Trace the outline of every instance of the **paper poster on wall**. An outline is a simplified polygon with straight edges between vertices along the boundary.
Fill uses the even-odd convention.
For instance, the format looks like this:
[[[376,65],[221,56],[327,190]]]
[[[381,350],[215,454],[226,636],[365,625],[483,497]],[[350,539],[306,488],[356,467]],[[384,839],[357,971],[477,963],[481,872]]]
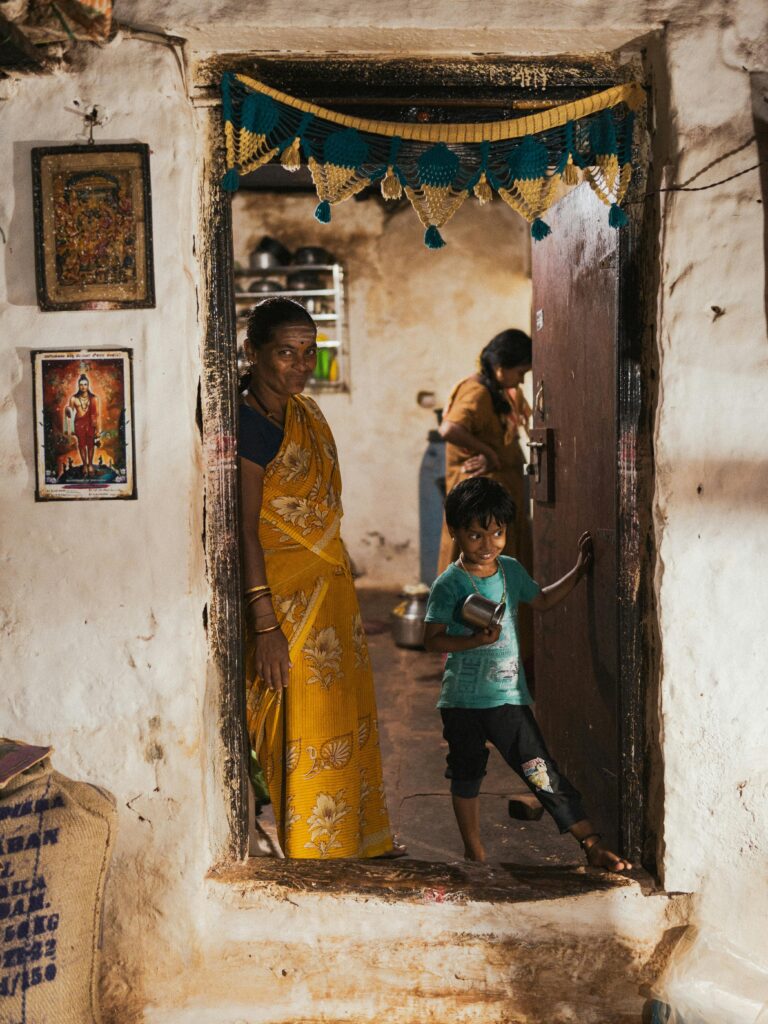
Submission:
[[[136,498],[135,457],[131,349],[108,350],[38,351],[33,353],[37,500],[78,500],[129,499]]]
[[[38,302],[42,310],[105,310],[155,307],[153,268],[149,148],[144,143],[35,148],[32,153],[36,270]]]

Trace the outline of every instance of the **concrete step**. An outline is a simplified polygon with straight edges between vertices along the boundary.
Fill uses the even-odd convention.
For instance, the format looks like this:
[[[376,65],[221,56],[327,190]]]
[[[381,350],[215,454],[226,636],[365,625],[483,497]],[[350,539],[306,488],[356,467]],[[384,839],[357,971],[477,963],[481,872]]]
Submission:
[[[147,1024],[330,1024],[337,1022],[410,1024],[640,1024],[648,986],[659,973],[687,920],[688,897],[658,892],[641,872],[625,879],[582,868],[534,868],[500,864],[488,870],[420,862],[288,862],[260,858],[210,876],[206,950],[183,984],[183,1006],[161,997],[146,1016]]]

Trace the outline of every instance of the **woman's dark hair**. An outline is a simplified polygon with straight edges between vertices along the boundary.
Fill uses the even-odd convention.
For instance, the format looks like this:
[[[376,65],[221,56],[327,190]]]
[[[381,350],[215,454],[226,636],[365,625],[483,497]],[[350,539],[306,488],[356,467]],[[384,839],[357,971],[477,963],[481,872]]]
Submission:
[[[263,300],[254,306],[248,315],[247,328],[247,343],[252,350],[257,350],[270,342],[276,329],[287,324],[305,324],[315,330],[316,326],[311,316],[299,302],[285,297],[275,296]],[[246,390],[250,384],[251,373],[250,368],[240,379],[240,391]]]
[[[487,529],[491,521],[503,525],[514,520],[516,513],[516,505],[510,494],[500,483],[487,477],[474,477],[458,483],[448,494],[445,503],[445,516],[447,525],[452,529],[466,529],[475,521],[479,522],[483,529]]]
[[[482,350],[480,358],[480,379],[490,393],[495,413],[500,415],[508,413],[511,408],[503,390],[495,378],[494,371],[497,367],[508,368],[532,365],[532,344],[530,336],[518,329],[508,329],[496,335]]]

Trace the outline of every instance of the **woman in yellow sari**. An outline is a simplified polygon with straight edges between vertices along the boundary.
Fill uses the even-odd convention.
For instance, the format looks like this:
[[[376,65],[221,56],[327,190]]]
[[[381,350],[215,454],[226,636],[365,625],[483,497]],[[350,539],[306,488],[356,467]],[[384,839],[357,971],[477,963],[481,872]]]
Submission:
[[[250,314],[246,350],[253,366],[240,409],[241,502],[247,635],[247,719],[252,755],[264,769],[282,850],[289,858],[327,858],[393,856],[405,851],[393,844],[383,786],[374,688],[367,646],[346,552],[340,538],[341,486],[334,438],[317,404],[302,393],[316,365],[316,327],[305,308],[287,298],[274,298],[258,304]]]

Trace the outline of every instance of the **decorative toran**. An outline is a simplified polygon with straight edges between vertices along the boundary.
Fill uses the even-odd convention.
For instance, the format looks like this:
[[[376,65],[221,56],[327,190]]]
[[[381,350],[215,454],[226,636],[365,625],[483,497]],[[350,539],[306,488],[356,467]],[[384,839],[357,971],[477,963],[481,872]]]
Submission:
[[[314,214],[320,222],[330,222],[331,208],[378,181],[385,199],[398,199],[404,192],[425,228],[425,245],[436,250],[445,244],[439,230],[472,193],[483,205],[492,199],[493,192],[529,222],[532,237],[538,242],[551,232],[542,215],[563,195],[562,185],[575,186],[583,177],[609,210],[609,223],[617,229],[628,222],[621,204],[631,179],[634,113],[644,102],[643,88],[637,83],[620,85],[591,96],[516,119],[479,123],[424,124],[375,121],[338,113],[295,98],[245,76],[226,71],[221,81],[227,170],[222,182],[223,189],[236,191],[240,178],[278,156],[286,170],[298,170],[305,155],[320,202]]]

